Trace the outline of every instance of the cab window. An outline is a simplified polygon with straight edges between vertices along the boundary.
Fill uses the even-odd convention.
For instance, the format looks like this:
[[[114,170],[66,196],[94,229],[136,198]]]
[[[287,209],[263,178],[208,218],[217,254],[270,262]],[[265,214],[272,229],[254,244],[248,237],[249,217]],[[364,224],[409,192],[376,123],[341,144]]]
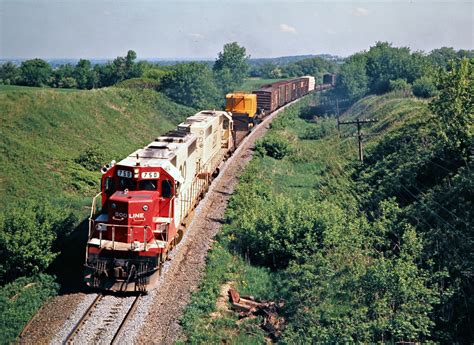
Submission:
[[[104,182],[104,190],[107,195],[109,195],[113,193],[115,186],[114,179],[111,177],[106,177],[105,181]]]
[[[120,178],[119,183],[120,190],[122,190],[122,191],[126,189],[131,190],[135,190],[136,188],[136,181],[133,180],[129,178]]]
[[[171,198],[172,196],[172,181],[168,180],[163,180],[162,183],[161,193],[162,197],[167,198]]]
[[[157,189],[157,180],[141,180],[139,183],[139,190],[156,191]]]

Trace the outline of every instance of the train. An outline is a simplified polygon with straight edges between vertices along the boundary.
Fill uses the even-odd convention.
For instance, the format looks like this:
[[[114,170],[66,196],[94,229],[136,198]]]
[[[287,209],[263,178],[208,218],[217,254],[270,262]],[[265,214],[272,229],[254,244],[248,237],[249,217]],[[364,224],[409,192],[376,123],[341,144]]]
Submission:
[[[144,147],[137,150],[117,163],[113,161],[102,167],[101,189],[92,201],[84,268],[84,283],[91,288],[119,292],[134,292],[145,293],[155,286],[161,274],[162,267],[170,252],[181,240],[192,218],[193,210],[204,196],[226,159],[230,157],[240,142],[237,138],[242,138],[256,126],[267,115],[285,105],[311,92],[331,88],[331,84],[316,84],[314,77],[307,76],[266,85],[250,93],[238,92],[227,94],[225,110],[203,110],[189,117],[175,129],[159,137]]]

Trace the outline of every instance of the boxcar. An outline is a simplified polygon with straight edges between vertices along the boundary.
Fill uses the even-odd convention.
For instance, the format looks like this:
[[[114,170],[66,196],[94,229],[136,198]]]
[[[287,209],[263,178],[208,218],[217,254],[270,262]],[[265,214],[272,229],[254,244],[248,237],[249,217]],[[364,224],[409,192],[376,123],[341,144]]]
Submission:
[[[263,110],[268,113],[273,111],[286,104],[303,96],[309,92],[309,78],[305,77],[297,78],[298,79],[287,80],[265,85],[264,85],[258,90],[252,92],[257,95],[257,105],[258,109]]]

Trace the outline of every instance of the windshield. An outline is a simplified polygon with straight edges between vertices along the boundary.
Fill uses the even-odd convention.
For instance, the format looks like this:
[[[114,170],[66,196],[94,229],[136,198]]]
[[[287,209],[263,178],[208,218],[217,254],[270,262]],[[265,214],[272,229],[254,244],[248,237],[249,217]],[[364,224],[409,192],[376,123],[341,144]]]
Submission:
[[[157,180],[141,180],[139,183],[139,190],[157,191]]]
[[[136,181],[129,178],[120,178],[119,183],[119,187],[122,191],[126,189],[131,190],[135,190],[136,188]]]

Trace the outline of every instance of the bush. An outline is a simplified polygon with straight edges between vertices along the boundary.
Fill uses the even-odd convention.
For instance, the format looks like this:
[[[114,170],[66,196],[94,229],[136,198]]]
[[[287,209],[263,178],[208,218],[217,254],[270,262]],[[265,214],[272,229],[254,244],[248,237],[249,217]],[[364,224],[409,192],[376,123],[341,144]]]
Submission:
[[[306,129],[302,135],[300,135],[300,139],[307,140],[318,140],[323,138],[331,134],[334,134],[334,122],[333,120],[329,120],[319,119],[318,124],[318,126],[312,126]]]
[[[100,147],[96,145],[92,145],[83,151],[74,161],[75,162],[90,171],[96,171],[100,169],[105,162],[105,154]]]
[[[409,92],[411,91],[411,87],[409,83],[404,79],[397,79],[395,80],[390,80],[389,85],[389,90],[392,91],[396,91]]]
[[[37,202],[29,200],[24,200],[15,205],[9,205],[4,214],[0,215],[0,282],[10,281],[20,276],[36,274],[43,272],[52,262],[57,255],[53,250],[53,245],[59,232],[64,232],[71,230],[77,218],[66,209],[54,207],[46,201]]]
[[[413,94],[417,97],[425,98],[429,98],[435,96],[437,91],[435,86],[432,80],[428,77],[424,76],[414,81],[412,89],[413,89]]]
[[[289,141],[284,138],[272,136],[270,136],[258,141],[255,146],[255,151],[261,156],[266,155],[279,160],[283,158],[292,152]]]

